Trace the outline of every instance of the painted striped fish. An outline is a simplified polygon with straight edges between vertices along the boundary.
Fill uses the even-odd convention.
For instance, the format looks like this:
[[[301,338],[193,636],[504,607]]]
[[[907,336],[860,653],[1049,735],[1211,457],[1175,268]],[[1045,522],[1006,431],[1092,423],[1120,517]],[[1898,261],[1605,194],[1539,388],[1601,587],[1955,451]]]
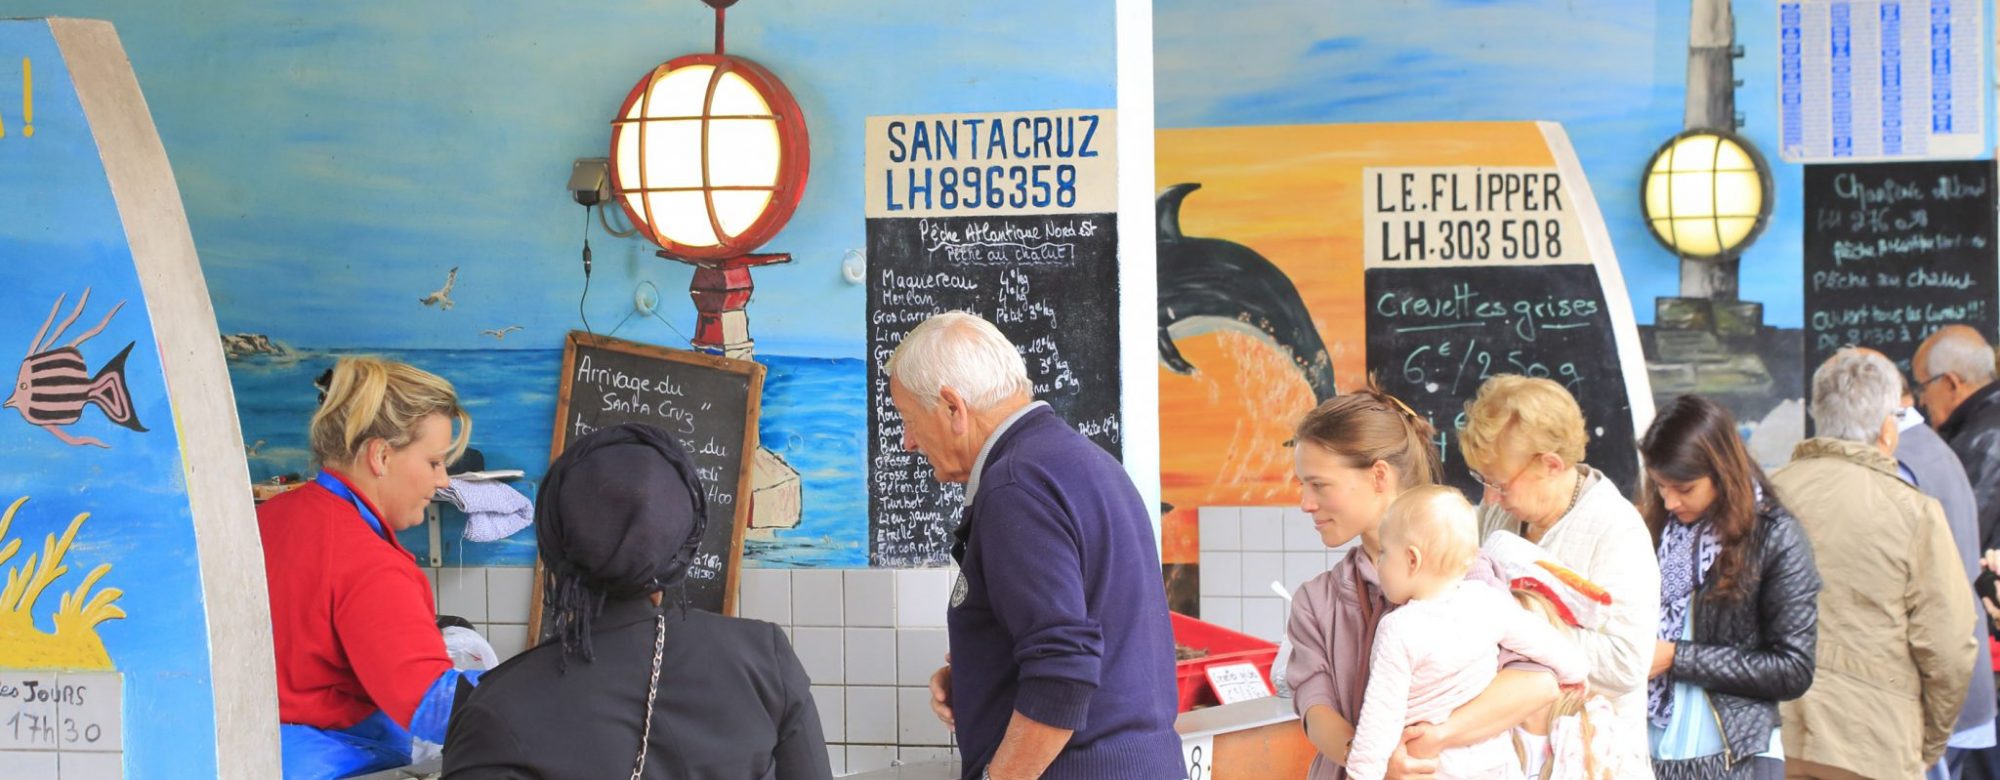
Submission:
[[[12,395],[0,407],[13,408],[29,423],[43,428],[72,446],[110,447],[95,437],[70,435],[61,428],[81,421],[85,405],[95,405],[111,422],[142,433],[148,430],[139,422],[126,379],[125,363],[136,342],[131,342],[93,376],[87,372],[87,364],[77,346],[102,332],[125,302],[116,304],[97,326],[58,348],[54,345],[83,312],[91,292],[87,287],[67,319],[50,334],[50,328],[66,297],[60,295],[22,363]]]

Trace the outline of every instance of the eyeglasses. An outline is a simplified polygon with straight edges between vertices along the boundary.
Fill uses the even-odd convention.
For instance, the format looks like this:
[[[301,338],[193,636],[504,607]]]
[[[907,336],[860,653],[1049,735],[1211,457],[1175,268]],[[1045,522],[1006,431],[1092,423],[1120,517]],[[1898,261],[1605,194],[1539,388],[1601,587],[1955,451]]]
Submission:
[[[1949,376],[1949,373],[1941,373],[1935,375],[1928,379],[1914,382],[1913,394],[1920,394],[1926,391],[1927,387],[1933,383]]]
[[[1541,453],[1535,453],[1529,457],[1526,463],[1510,477],[1498,483],[1487,480],[1481,473],[1475,470],[1470,472],[1472,477],[1485,488],[1494,492],[1497,496],[1505,497],[1509,485],[1527,472],[1529,468],[1533,466]]]

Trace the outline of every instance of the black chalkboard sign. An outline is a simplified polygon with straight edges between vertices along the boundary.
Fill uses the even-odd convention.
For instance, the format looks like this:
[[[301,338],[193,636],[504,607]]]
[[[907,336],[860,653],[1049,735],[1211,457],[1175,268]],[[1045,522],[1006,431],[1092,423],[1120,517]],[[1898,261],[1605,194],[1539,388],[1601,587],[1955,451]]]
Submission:
[[[1930,334],[1945,325],[1966,323],[1993,340],[1996,334],[1996,284],[1994,163],[1990,160],[1806,166],[1805,175],[1804,294],[1806,329],[1806,377],[1844,344],[1877,348],[1907,373],[1917,346]]]
[[[743,532],[750,513],[751,466],[757,444],[757,418],[765,369],[761,364],[571,331],[566,338],[551,454],[552,459],[563,451],[569,441],[599,429],[627,422],[648,423],[677,437],[693,458],[708,500],[706,531],[685,579],[689,605],[720,614],[734,614]],[[539,560],[530,621],[542,637],[542,570]]]
[[[1373,268],[1365,271],[1367,364],[1385,391],[1403,400],[1436,427],[1446,480],[1477,500],[1480,491],[1455,443],[1465,407],[1488,377],[1507,373],[1547,378],[1564,385],[1581,404],[1591,438],[1585,461],[1602,472],[1629,495],[1636,485],[1638,473],[1631,404],[1614,339],[1612,325],[1595,269],[1588,264],[1498,267]]]
[[[990,319],[1023,352],[1036,397],[1116,457],[1120,455],[1118,297],[1115,214],[1052,214],[937,218],[880,218],[867,220],[870,465],[870,561],[875,566],[937,566],[949,562],[951,534],[959,522],[963,486],[938,484],[924,456],[902,448],[902,422],[893,407],[884,366],[901,338],[930,315],[961,309]]]

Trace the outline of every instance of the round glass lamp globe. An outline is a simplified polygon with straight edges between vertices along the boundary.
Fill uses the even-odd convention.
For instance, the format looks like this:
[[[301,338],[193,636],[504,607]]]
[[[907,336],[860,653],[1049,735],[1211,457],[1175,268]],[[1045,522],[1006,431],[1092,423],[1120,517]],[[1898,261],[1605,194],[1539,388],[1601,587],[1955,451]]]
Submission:
[[[743,58],[702,53],[678,58],[654,69],[637,83],[612,123],[612,186],[619,204],[643,234],[674,256],[695,259],[721,259],[746,255],[774,236],[791,216],[803,191],[807,175],[809,147],[804,121],[790,92],[767,70]]]
[[[1643,187],[1643,206],[1647,224],[1655,238],[1679,256],[1696,259],[1716,259],[1735,255],[1748,245],[1763,228],[1771,212],[1770,175],[1766,163],[1746,141],[1727,133],[1703,130],[1684,133],[1664,144],[1648,164]]]

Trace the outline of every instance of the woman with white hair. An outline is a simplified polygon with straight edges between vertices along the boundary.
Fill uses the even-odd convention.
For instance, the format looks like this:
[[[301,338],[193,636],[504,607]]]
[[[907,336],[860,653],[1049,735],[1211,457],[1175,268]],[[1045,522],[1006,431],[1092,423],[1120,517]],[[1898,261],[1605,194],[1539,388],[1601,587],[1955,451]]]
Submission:
[[[1818,598],[1819,627],[1814,681],[1803,697],[1780,705],[1787,777],[1832,778],[1916,778],[1942,756],[1970,682],[1975,652],[1969,591],[1941,505],[1901,479],[1894,457],[1901,383],[1894,366],[1878,353],[1850,348],[1837,352],[1814,372],[1810,410],[1819,435],[1798,444],[1791,463],[1771,477],[1778,494],[1805,530],[1820,569],[1828,573]]]

